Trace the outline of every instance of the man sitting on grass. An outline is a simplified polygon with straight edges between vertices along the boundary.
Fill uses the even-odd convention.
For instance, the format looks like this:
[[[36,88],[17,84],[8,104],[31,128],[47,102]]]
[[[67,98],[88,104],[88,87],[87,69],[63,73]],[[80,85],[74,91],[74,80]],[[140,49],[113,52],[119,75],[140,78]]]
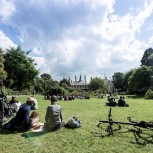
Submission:
[[[110,106],[114,107],[118,104],[115,102],[115,98],[114,98],[110,96],[108,96],[108,100],[107,98],[108,102],[106,102],[106,106]]]
[[[9,102],[10,105],[14,113],[18,111],[21,105],[21,102],[16,100],[16,96],[12,96],[12,98]]]
[[[54,131],[60,129],[62,126],[62,121],[63,119],[62,114],[62,110],[61,105],[60,107],[57,103],[57,99],[55,95],[51,96],[51,105],[48,106],[46,112],[45,118],[44,129],[48,131]]]
[[[31,106],[34,102],[34,98],[30,97],[29,99],[28,97],[26,103],[22,104],[15,117],[6,124],[4,126],[5,129],[11,130],[15,129],[21,131],[19,130],[23,130],[26,131],[30,129],[30,122],[29,117],[31,109]]]
[[[118,101],[118,106],[127,107],[130,105],[126,104],[125,98],[124,100],[122,96],[120,96],[120,99]]]

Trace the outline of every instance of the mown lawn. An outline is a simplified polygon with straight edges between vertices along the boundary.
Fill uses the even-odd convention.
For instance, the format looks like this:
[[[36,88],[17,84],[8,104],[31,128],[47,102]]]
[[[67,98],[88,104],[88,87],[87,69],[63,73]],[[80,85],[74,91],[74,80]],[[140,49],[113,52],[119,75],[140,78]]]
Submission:
[[[105,129],[98,128],[97,125],[99,122],[99,120],[107,120],[108,117],[109,107],[105,106],[106,98],[105,96],[104,99],[92,98],[88,100],[82,100],[78,99],[71,101],[57,101],[62,106],[63,110],[64,121],[66,122],[70,117],[74,116],[78,117],[81,121],[83,127],[76,129],[69,129],[63,128],[59,131],[47,133],[42,132],[40,133],[34,133],[30,132],[22,133],[12,132],[4,130],[0,130],[0,153],[112,153],[110,152],[117,153],[141,153],[139,152],[148,153],[153,153],[153,141],[152,139],[153,135],[152,131],[144,129],[142,135],[143,139],[135,140],[134,133],[132,132],[133,126],[123,125],[121,130],[114,132],[114,136],[107,136],[103,138],[99,133],[106,134]],[[144,120],[147,121],[153,121],[153,100],[145,100],[142,98],[137,98],[129,96],[125,98],[130,107],[116,107],[112,108],[112,115],[113,120],[118,121],[128,122],[126,118],[130,116],[133,120],[138,121]],[[39,106],[38,111],[40,114],[40,118],[41,122],[44,122],[44,118],[47,106],[50,104],[50,100],[44,100],[43,96],[37,95],[34,97],[38,100]],[[22,103],[26,101],[27,96],[20,96],[16,98],[18,98]]]

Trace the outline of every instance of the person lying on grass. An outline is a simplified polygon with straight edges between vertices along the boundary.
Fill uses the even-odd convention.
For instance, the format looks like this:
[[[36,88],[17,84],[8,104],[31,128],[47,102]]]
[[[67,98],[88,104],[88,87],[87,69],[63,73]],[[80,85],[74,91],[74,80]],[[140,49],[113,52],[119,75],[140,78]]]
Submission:
[[[30,120],[30,128],[31,126],[30,131],[31,131],[35,130],[40,129],[42,128],[44,124],[39,121],[39,119],[38,114],[39,116],[38,112],[34,111],[31,113]]]

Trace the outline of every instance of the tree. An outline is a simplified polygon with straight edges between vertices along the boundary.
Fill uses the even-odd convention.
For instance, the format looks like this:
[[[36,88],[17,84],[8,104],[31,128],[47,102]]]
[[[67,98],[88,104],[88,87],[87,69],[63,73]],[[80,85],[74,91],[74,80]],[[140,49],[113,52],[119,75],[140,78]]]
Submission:
[[[30,89],[30,88],[33,84],[34,78],[38,75],[39,71],[35,68],[36,63],[34,63],[34,59],[28,56],[27,52],[24,51],[18,46],[16,49],[12,47],[12,48],[7,49],[7,51],[4,55],[5,61],[4,63],[5,69],[8,74],[5,84],[7,85],[5,86],[9,86],[10,81],[13,80],[11,85],[10,88],[18,90],[26,89],[24,88]]]
[[[129,82],[130,78],[134,72],[136,70],[134,69],[133,69],[129,71],[125,73],[124,72],[123,83],[123,89],[124,91],[128,91],[129,89],[128,90],[129,84]]]
[[[54,83],[52,82],[55,82],[51,79],[51,75],[46,73],[45,73],[41,75],[41,78],[40,83],[42,87],[43,91],[43,92],[47,91],[52,87]]]
[[[42,79],[45,80],[52,80],[51,75],[46,73],[43,73],[41,76]]]
[[[100,78],[96,77],[97,78],[94,78],[91,80],[89,85],[90,89],[95,91],[96,90],[101,90],[104,94],[107,90],[107,87],[104,80]]]
[[[147,66],[153,66],[153,53],[146,59],[145,64]]]
[[[62,79],[64,80],[60,80],[60,86],[64,86],[62,85],[65,84],[69,87],[70,85],[70,81],[65,78]]]
[[[114,73],[113,77],[112,75],[114,86],[117,90],[122,91],[123,89],[123,83],[124,73],[119,72],[115,72],[117,73]]]
[[[134,73],[132,75],[129,80],[129,87],[130,91],[133,91],[135,93],[143,93],[147,91],[151,86],[152,85],[151,80],[152,80],[151,77],[151,68],[143,65],[143,66],[140,67],[136,69]]]
[[[151,54],[153,54],[153,49],[151,48],[150,48],[146,50],[145,51],[141,60],[141,65],[146,65],[146,62]]]
[[[3,65],[4,62],[3,51],[0,47],[0,85],[4,84],[3,83],[3,80],[5,80],[7,76],[7,74],[5,70],[4,69],[4,63]]]

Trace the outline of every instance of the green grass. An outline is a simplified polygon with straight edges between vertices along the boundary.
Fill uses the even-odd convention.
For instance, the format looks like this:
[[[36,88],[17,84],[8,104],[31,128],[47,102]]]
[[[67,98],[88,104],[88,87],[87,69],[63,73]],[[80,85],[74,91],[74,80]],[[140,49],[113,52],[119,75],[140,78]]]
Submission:
[[[108,113],[109,111],[109,107],[105,106],[106,96],[104,99],[92,98],[88,100],[81,100],[77,99],[72,101],[59,101],[58,103],[62,106],[63,110],[63,115],[65,123],[70,117],[74,116],[78,117],[81,121],[83,127],[76,129],[69,129],[63,128],[59,131],[47,133],[34,133],[30,132],[22,133],[12,132],[4,130],[0,130],[0,152],[5,153],[112,153],[110,152],[117,153],[137,153],[141,152],[146,153],[153,153],[153,141],[151,136],[153,136],[152,131],[144,129],[142,136],[144,137],[148,136],[150,138],[141,139],[137,142],[132,131],[130,133],[128,129],[135,129],[131,126],[123,125],[121,130],[117,132],[114,132],[114,136],[106,137],[102,138],[99,133],[106,134],[105,129],[98,128],[97,125],[99,120],[107,120]],[[137,98],[129,96],[125,96],[126,100],[130,107],[116,107],[112,108],[112,115],[113,120],[118,121],[128,122],[127,119],[128,116],[132,117],[133,120],[138,121],[144,120],[147,121],[153,121],[153,100],[145,100],[141,97]],[[36,94],[36,99],[38,100],[39,106],[38,110],[37,110],[40,114],[40,118],[41,122],[44,122],[44,118],[47,106],[50,104],[50,100],[44,100],[42,96]],[[18,97],[18,99],[23,103],[26,100],[27,96]]]

